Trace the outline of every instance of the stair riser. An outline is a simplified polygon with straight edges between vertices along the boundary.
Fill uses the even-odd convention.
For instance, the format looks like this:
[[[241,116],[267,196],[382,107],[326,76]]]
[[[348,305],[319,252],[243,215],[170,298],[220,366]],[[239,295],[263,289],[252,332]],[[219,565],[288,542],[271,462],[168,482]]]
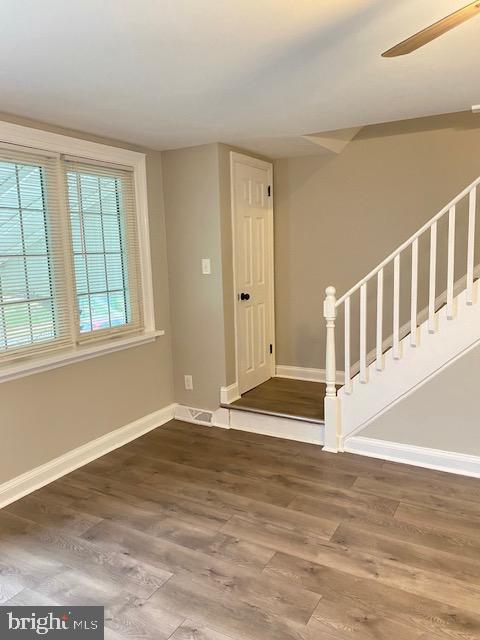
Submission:
[[[312,423],[292,418],[286,418],[246,411],[230,410],[230,428],[274,437],[287,439],[322,446],[324,443],[324,424]]]

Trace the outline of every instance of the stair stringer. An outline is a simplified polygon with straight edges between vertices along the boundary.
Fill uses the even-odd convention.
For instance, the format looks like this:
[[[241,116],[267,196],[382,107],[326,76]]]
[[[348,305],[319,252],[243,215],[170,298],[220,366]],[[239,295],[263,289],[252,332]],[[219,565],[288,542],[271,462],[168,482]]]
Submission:
[[[346,440],[355,435],[391,407],[400,401],[480,342],[480,304],[467,305],[465,290],[455,298],[455,316],[451,319],[447,319],[447,307],[442,307],[436,314],[437,330],[433,333],[428,332],[428,321],[423,322],[418,328],[418,346],[412,348],[409,334],[401,342],[401,359],[394,359],[392,348],[384,354],[384,369],[378,372],[375,361],[368,368],[368,383],[361,383],[358,374],[351,382],[351,392],[347,394],[345,386],[338,391],[341,409],[342,433],[341,446],[342,450]],[[474,301],[479,299],[479,280],[474,285]]]

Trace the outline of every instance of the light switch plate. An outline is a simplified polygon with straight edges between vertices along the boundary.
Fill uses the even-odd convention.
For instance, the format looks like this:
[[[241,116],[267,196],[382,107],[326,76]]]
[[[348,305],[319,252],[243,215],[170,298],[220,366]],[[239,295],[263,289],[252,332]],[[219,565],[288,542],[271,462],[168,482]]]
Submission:
[[[187,390],[193,390],[193,380],[192,375],[186,375],[184,376],[185,388]]]
[[[202,258],[202,274],[205,275],[210,275],[211,273],[211,262],[209,258]]]

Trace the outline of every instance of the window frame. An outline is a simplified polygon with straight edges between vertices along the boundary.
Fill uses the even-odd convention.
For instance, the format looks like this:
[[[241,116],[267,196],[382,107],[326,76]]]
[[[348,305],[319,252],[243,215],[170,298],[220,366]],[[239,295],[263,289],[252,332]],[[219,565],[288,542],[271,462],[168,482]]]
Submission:
[[[79,306],[79,299],[80,295],[77,290],[75,259],[77,254],[74,247],[71,213],[71,206],[69,200],[68,174],[72,172],[77,174],[77,181],[80,174],[85,175],[84,171],[95,177],[99,175],[94,169],[98,166],[107,173],[110,166],[114,169],[126,169],[130,172],[130,167],[115,167],[109,164],[103,166],[98,163],[90,164],[79,158],[75,159],[63,156],[62,160],[63,176],[63,182],[65,186],[66,210],[67,223],[69,228],[69,234],[70,263],[68,268],[71,270],[72,294],[76,301],[74,315],[76,333],[75,337],[78,344],[85,344],[104,340],[116,335],[138,334],[139,330],[138,324],[128,322],[122,325],[82,332],[80,327]],[[142,298],[143,294],[142,277],[141,273],[139,282],[141,291],[136,290],[135,278],[132,274],[136,269],[136,264],[130,260],[137,254],[136,247],[130,234],[129,224],[127,220],[127,210],[120,218],[120,222],[124,227],[124,231],[120,241],[124,240],[127,244],[126,250],[121,253],[126,255],[126,265],[122,263],[122,267],[126,269],[128,284],[124,291],[128,296],[130,300],[129,312],[135,317],[135,309],[139,310],[139,318],[144,325]],[[142,248],[138,242],[138,264],[140,261]],[[80,219],[85,214],[81,209],[79,213]],[[68,161],[74,160],[73,166],[68,166]],[[138,226],[137,214],[135,216],[135,225]],[[127,176],[120,176],[122,183]],[[127,314],[127,305],[125,304],[126,316]],[[134,238],[138,237],[137,231]],[[78,167],[79,163],[83,167]]]
[[[47,356],[26,355],[24,359],[0,367],[0,382],[6,381],[100,355],[152,341],[165,332],[155,328],[153,289],[147,196],[146,163],[146,155],[142,153],[21,125],[0,121],[0,143],[17,146],[31,152],[45,152],[58,155],[73,156],[83,161],[127,168],[133,170],[134,193],[136,209],[136,218],[139,248],[139,257],[142,292],[141,304],[144,328],[135,334],[120,332],[92,342],[64,348]],[[67,219],[68,211],[65,205],[62,212]],[[61,224],[69,223],[66,218]]]

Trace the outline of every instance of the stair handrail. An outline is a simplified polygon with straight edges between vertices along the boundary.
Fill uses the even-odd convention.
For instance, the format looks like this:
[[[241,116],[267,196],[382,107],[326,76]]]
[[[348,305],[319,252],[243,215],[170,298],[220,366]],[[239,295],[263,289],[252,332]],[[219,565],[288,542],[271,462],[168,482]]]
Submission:
[[[480,176],[475,180],[434,216],[428,221],[417,231],[370,272],[336,301],[336,307],[340,306],[349,297],[359,290],[361,286],[367,282],[406,249],[416,240],[432,227],[434,223],[439,221],[451,208],[456,205],[480,184]]]
[[[337,380],[335,338],[335,327],[338,307],[344,304],[345,335],[344,390],[348,395],[352,390],[350,351],[351,334],[350,327],[350,297],[360,291],[360,357],[359,382],[367,384],[369,380],[369,364],[367,360],[367,287],[372,278],[377,277],[376,355],[375,364],[377,371],[384,371],[383,336],[383,306],[384,268],[393,261],[394,265],[393,284],[393,317],[392,354],[394,361],[402,357],[402,344],[400,334],[400,276],[401,254],[411,246],[411,258],[412,262],[411,281],[410,345],[415,348],[418,344],[417,316],[418,290],[418,240],[425,232],[430,231],[429,293],[428,300],[428,331],[434,334],[437,326],[436,309],[437,238],[437,224],[448,212],[448,237],[446,313],[448,319],[454,318],[456,205],[469,196],[466,289],[466,304],[473,305],[474,287],[474,275],[475,233],[477,198],[477,188],[480,184],[479,176],[378,265],[337,300],[335,287],[327,286],[324,307],[324,317],[326,321],[326,354],[325,377],[326,385],[325,402],[325,448],[330,451],[339,451],[342,445],[341,413],[336,386]]]

